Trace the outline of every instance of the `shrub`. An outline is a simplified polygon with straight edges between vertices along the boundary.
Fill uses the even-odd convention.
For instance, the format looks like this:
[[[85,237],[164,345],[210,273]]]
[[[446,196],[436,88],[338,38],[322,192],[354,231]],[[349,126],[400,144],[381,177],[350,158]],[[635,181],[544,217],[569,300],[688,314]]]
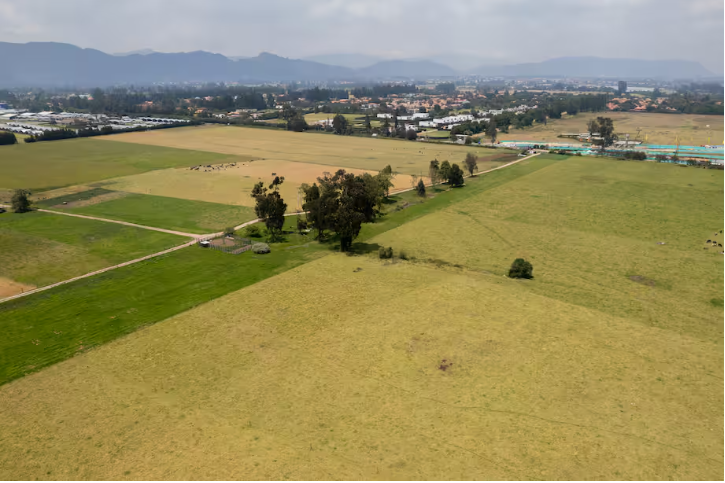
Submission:
[[[251,238],[252,237],[257,238],[262,236],[262,234],[260,228],[256,225],[248,225],[245,230],[245,234],[246,236]]]
[[[17,139],[14,133],[10,132],[2,131],[0,131],[0,145],[8,145],[17,144]]]
[[[379,250],[379,258],[382,259],[391,259],[393,256],[393,251],[392,247],[380,247]]]
[[[16,189],[12,197],[11,202],[12,208],[15,213],[22,213],[30,211],[30,202],[27,196],[31,193],[27,190],[21,189]]]
[[[308,222],[300,216],[298,214],[297,221],[297,229],[300,234],[301,234],[306,230],[308,229]]]
[[[233,227],[226,227],[223,232],[224,236],[233,236],[235,233],[235,231]]]
[[[532,274],[533,268],[532,264],[528,262],[521,258],[517,258],[513,263],[509,271],[508,277],[513,278],[517,278],[532,279],[534,275]]]
[[[424,197],[426,196],[426,189],[425,184],[422,178],[418,181],[416,188],[416,191],[419,197]]]
[[[271,252],[271,250],[268,244],[264,243],[256,243],[252,245],[252,249],[253,253],[258,254],[266,254]]]

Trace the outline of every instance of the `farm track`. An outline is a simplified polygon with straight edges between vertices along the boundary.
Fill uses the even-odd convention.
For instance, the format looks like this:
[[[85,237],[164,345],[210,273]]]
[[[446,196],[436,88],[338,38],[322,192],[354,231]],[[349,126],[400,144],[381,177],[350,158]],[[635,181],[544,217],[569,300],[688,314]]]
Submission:
[[[6,302],[54,288],[66,284],[119,268],[127,266],[173,252],[177,250],[191,246],[203,239],[213,238],[222,235],[222,232],[206,234],[193,234],[142,225],[121,221],[51,210],[38,209],[37,211],[55,214],[82,218],[105,222],[120,224],[133,227],[156,231],[188,237],[193,239],[180,245],[152,254],[98,270],[66,280],[1,299],[0,303]],[[539,155],[534,153],[534,155],[526,156],[506,164],[487,170],[475,173],[479,175],[508,167],[530,158]],[[233,227],[237,230],[261,221],[258,218]],[[414,190],[415,188],[405,189],[394,193],[397,194]],[[283,216],[296,216],[301,213],[290,213]],[[0,207],[9,207],[6,205],[0,205]]]

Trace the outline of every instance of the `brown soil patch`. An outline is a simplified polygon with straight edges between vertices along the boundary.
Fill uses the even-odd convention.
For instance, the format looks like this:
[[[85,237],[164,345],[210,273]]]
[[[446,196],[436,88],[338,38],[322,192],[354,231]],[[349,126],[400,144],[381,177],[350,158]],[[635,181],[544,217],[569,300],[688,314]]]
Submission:
[[[28,291],[36,288],[35,286],[21,283],[4,277],[0,277],[0,298],[8,297]]]
[[[213,240],[211,240],[210,244],[214,246],[233,246],[237,245],[233,239],[229,239],[225,237],[221,238],[217,238]]]
[[[653,287],[657,284],[655,281],[646,277],[638,275],[634,275],[629,277],[629,279],[637,283],[648,286]]]

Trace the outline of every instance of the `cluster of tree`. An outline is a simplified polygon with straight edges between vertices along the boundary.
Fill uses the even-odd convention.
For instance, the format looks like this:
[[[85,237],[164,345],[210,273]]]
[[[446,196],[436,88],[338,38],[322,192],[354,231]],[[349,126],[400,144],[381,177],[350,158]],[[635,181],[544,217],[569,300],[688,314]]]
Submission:
[[[349,92],[345,89],[338,89],[314,87],[315,88],[289,92],[285,97],[285,99],[289,98],[298,99],[305,99],[312,102],[319,102],[328,101],[332,99],[349,99]]]
[[[451,164],[447,161],[439,162],[436,158],[430,162],[429,169],[429,176],[433,185],[434,185],[440,182],[449,184],[453,187],[459,187],[464,185],[464,173],[461,169],[458,164]]]
[[[703,94],[689,92],[671,94],[659,104],[650,104],[647,109],[650,112],[654,112],[673,113],[672,108],[678,113],[707,114],[712,114],[723,115],[723,96],[709,93]]]
[[[354,97],[359,98],[363,97],[376,98],[386,97],[392,94],[396,95],[410,93],[417,93],[419,88],[414,84],[375,84],[377,85],[357,87],[353,88],[350,92]]]
[[[286,121],[286,129],[291,131],[300,132],[307,130],[309,127],[304,117],[304,113],[302,110],[294,108],[291,104],[288,103],[283,106],[283,108],[279,116]]]
[[[327,174],[312,185],[302,184],[304,199],[303,209],[308,212],[307,224],[316,230],[318,239],[323,239],[327,230],[339,235],[341,251],[350,251],[353,241],[359,234],[363,223],[371,223],[379,216],[382,200],[388,195],[394,174],[390,166],[386,166],[376,177],[369,174],[356,175],[341,169],[332,175]]]
[[[456,92],[456,87],[455,83],[451,82],[444,82],[446,83],[441,83],[437,84],[435,88],[435,92],[439,94],[444,94],[448,95],[452,94]]]
[[[0,131],[0,145],[8,145],[17,144],[17,139],[14,133],[13,132],[5,131]]]

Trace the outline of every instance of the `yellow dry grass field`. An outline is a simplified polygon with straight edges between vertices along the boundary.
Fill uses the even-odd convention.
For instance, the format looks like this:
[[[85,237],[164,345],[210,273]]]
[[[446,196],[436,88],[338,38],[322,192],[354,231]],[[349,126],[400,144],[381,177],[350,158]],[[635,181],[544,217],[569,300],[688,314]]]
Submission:
[[[114,179],[103,183],[104,188],[121,191],[244,206],[254,206],[254,201],[250,195],[253,185],[261,181],[268,185],[275,176],[284,176],[285,180],[280,189],[282,197],[287,202],[289,211],[295,211],[298,207],[298,191],[301,184],[314,182],[326,172],[332,173],[341,168],[333,166],[268,159],[262,161],[240,162],[235,166],[224,165],[226,168],[191,170],[187,168],[151,171],[143,174]],[[411,187],[411,175],[398,174],[393,181],[395,186],[392,192]],[[361,174],[367,171],[342,167],[350,173]]]
[[[0,299],[28,291],[36,288],[35,286],[21,283],[11,279],[4,277],[0,277]]]
[[[723,132],[725,128],[724,116],[711,115],[675,114],[623,112],[604,112],[600,113],[581,113],[574,116],[566,116],[559,120],[550,120],[546,125],[538,124],[522,130],[510,129],[509,134],[499,133],[498,140],[524,140],[554,142],[578,142],[557,136],[563,133],[583,133],[587,131],[587,122],[599,116],[608,117],[613,120],[616,132],[624,141],[624,134],[629,134],[632,141],[637,135],[637,128],[641,128],[640,140],[645,141],[649,144],[675,145],[677,137],[683,145],[723,144]]]
[[[147,144],[247,156],[255,160],[285,161],[317,164],[374,171],[378,171],[389,165],[398,173],[412,175],[427,175],[430,161],[435,158],[461,164],[469,151],[484,159],[501,155],[502,151],[455,145],[435,144],[397,140],[343,136],[315,133],[297,133],[288,131],[224,126],[201,126],[134,133],[125,133],[108,137],[114,141]]]

